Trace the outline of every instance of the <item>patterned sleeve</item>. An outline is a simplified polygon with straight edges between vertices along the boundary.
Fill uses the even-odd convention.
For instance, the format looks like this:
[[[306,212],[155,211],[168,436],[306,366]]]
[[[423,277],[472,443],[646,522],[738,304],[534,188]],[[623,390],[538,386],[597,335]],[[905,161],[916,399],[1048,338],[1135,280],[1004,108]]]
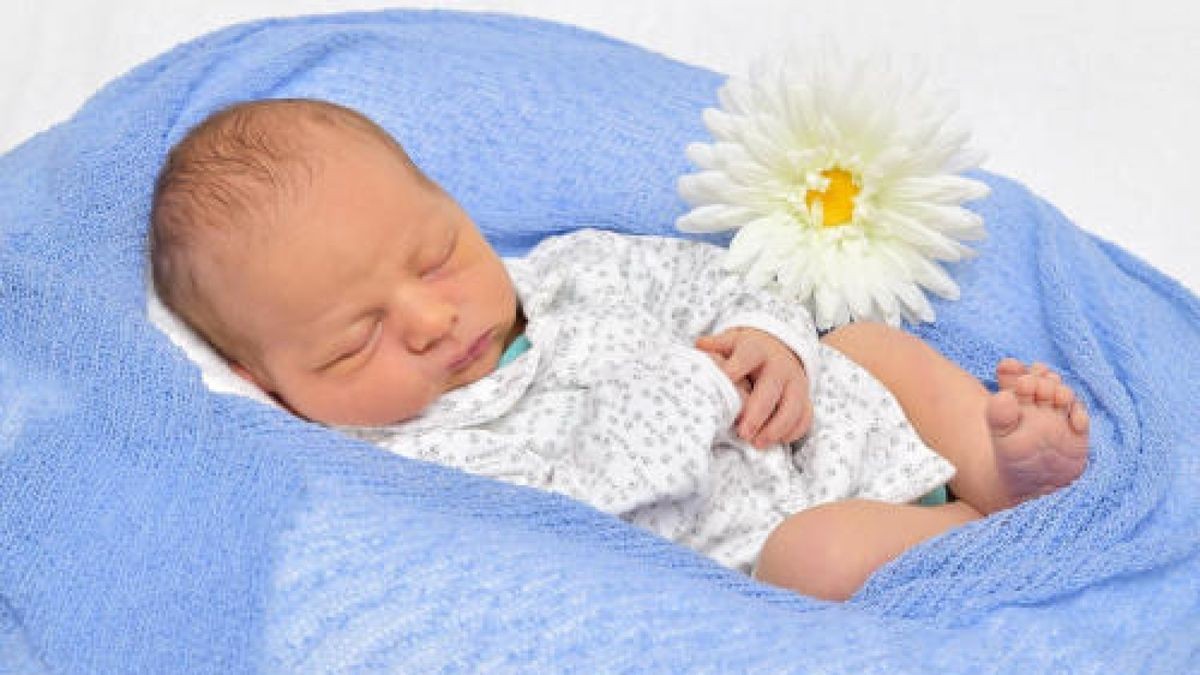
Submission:
[[[614,294],[639,304],[663,320],[680,339],[690,343],[700,336],[714,334],[732,327],[753,327],[770,333],[789,346],[803,362],[810,382],[815,382],[819,374],[817,330],[810,315],[800,304],[787,302],[771,291],[753,286],[739,275],[725,271],[721,263],[726,250],[715,245],[669,237],[626,235],[597,230],[582,230],[545,242],[529,256],[536,267],[548,270],[569,263],[580,293],[603,295]]]

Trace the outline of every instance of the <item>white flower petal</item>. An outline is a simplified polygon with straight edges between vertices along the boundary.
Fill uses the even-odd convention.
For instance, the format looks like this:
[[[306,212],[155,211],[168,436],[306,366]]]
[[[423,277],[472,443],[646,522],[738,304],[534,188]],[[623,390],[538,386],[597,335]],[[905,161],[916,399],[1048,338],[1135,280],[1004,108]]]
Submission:
[[[718,171],[706,171],[698,173],[681,176],[678,182],[678,191],[681,197],[693,205],[732,203],[739,203],[745,200],[749,191],[746,187],[733,182],[726,173]]]
[[[916,155],[914,165],[915,170],[925,173],[934,173],[944,171],[950,160],[958,155],[969,138],[969,133],[965,131],[955,131],[948,134],[941,134],[939,138],[932,139],[924,143],[916,142],[910,147],[919,148],[920,152]]]
[[[881,149],[863,171],[863,181],[878,182],[881,188],[885,188],[893,182],[907,175],[912,175],[912,168],[914,163],[913,154],[906,145],[896,145]]]
[[[874,301],[880,309],[880,318],[890,323],[895,324],[900,316],[898,303],[894,292],[890,284],[883,278],[877,278],[876,283],[872,285],[870,290]],[[883,276],[877,272],[876,273],[879,277]]]
[[[737,77],[730,77],[723,86],[718,89],[717,93],[718,101],[723,109],[735,115],[741,115],[754,110],[756,107],[753,100],[753,95],[751,91],[752,83],[748,80]]]
[[[712,134],[720,141],[741,142],[741,126],[739,118],[717,109],[707,108],[702,111],[702,118],[705,124]]]
[[[807,256],[807,250],[802,246],[797,246],[793,251],[792,258],[781,267],[778,277],[778,283],[799,301],[803,302],[807,301],[813,290],[816,279],[816,275],[812,273],[811,261]]]
[[[741,131],[744,146],[749,155],[761,165],[773,173],[787,171],[789,161],[783,146],[757,129],[747,125]]]
[[[957,153],[946,161],[941,169],[948,173],[962,173],[973,169],[981,165],[987,157],[987,153],[980,149],[966,148],[960,148]]]
[[[761,253],[771,238],[771,232],[763,219],[758,219],[746,225],[736,234],[731,242],[725,263],[727,269],[747,270],[753,262]]]
[[[930,176],[907,176],[893,183],[887,190],[888,198],[903,202],[931,201],[941,204],[956,204],[982,198],[988,195],[990,191],[986,184],[958,175],[941,174]]]
[[[901,313],[907,319],[915,319],[919,321],[932,321],[934,314],[932,307],[918,287],[911,283],[904,282],[896,285],[896,295],[902,304]]]
[[[885,214],[880,214],[877,219],[880,229],[888,235],[901,239],[924,254],[932,256],[938,259],[955,261],[964,257],[965,247],[949,237],[915,219],[896,211],[892,211]]]
[[[757,127],[757,131],[764,136],[776,151],[786,158],[792,148],[796,147],[795,135],[785,119],[777,115],[756,115],[752,117]]]
[[[914,264],[914,278],[919,284],[945,299],[956,300],[959,296],[959,289],[957,285],[943,268],[930,262],[924,258],[914,256],[912,260]]]
[[[735,182],[745,185],[754,185],[770,178],[773,174],[746,153],[745,147],[739,143],[722,142],[710,145],[690,144],[686,151],[689,158],[702,169],[721,171],[728,173]]]
[[[873,299],[867,287],[868,276],[861,274],[854,274],[843,278],[844,282],[843,288],[845,297],[851,313],[855,319],[870,318],[874,316],[872,312]]]
[[[949,236],[964,240],[979,240],[985,236],[982,219],[978,214],[957,206],[947,206],[925,202],[908,202],[899,204],[894,212],[921,224],[928,229],[945,233]]]
[[[676,220],[676,228],[683,232],[702,233],[720,232],[741,227],[758,216],[757,212],[747,207],[724,204],[712,204],[697,207]]]
[[[715,145],[700,143],[689,143],[685,149],[685,156],[694,164],[703,169],[720,169],[719,161]]]
[[[841,295],[837,293],[831,287],[823,286],[815,289],[814,296],[816,321],[818,329],[824,330],[848,323],[851,319],[849,307]]]

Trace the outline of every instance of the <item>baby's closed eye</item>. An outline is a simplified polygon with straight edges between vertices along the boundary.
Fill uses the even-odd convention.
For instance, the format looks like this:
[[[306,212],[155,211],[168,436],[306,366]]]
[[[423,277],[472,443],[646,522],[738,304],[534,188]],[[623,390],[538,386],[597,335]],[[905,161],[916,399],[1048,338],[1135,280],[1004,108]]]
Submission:
[[[369,355],[382,329],[382,319],[376,319],[370,326],[370,330],[361,338],[353,342],[350,347],[340,351],[337,355],[319,367],[318,371],[325,371],[348,364],[358,357]]]

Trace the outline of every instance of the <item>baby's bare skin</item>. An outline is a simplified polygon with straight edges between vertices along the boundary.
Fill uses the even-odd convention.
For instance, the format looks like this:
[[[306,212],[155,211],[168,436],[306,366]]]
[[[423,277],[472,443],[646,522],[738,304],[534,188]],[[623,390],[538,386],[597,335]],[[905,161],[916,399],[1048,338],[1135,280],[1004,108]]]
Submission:
[[[1085,407],[1059,376],[1040,363],[1027,366],[1014,359],[1004,359],[995,369],[1000,391],[992,393],[925,344],[898,330],[862,323],[835,330],[823,339],[879,378],[895,396],[927,444],[950,460],[959,472],[949,484],[958,501],[932,507],[854,499],[817,506],[786,518],[766,540],[754,575],[761,580],[823,599],[844,600],[853,595],[873,572],[913,546],[963,524],[1055,491],[1078,479],[1087,464],[1089,420]]]
[[[1040,363],[1028,368],[1014,359],[1006,359],[997,366],[997,380],[1001,389],[988,401],[987,418],[992,437],[998,474],[1009,495],[1009,506],[1017,505],[1029,499],[1051,493],[1071,483],[1082,473],[1087,461],[1089,418],[1085,408],[1077,401],[1073,390],[1062,382],[1060,377]]]

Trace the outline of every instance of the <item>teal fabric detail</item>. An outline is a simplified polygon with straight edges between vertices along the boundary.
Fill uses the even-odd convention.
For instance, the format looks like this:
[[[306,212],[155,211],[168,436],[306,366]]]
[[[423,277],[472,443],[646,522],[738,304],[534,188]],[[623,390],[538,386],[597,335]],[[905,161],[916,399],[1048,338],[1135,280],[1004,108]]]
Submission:
[[[949,502],[947,487],[944,485],[935,489],[924,496],[917,503],[922,506],[935,506],[948,503]]]
[[[515,339],[506,349],[501,356],[498,367],[502,367],[510,363],[526,351],[532,345],[523,333]]]

